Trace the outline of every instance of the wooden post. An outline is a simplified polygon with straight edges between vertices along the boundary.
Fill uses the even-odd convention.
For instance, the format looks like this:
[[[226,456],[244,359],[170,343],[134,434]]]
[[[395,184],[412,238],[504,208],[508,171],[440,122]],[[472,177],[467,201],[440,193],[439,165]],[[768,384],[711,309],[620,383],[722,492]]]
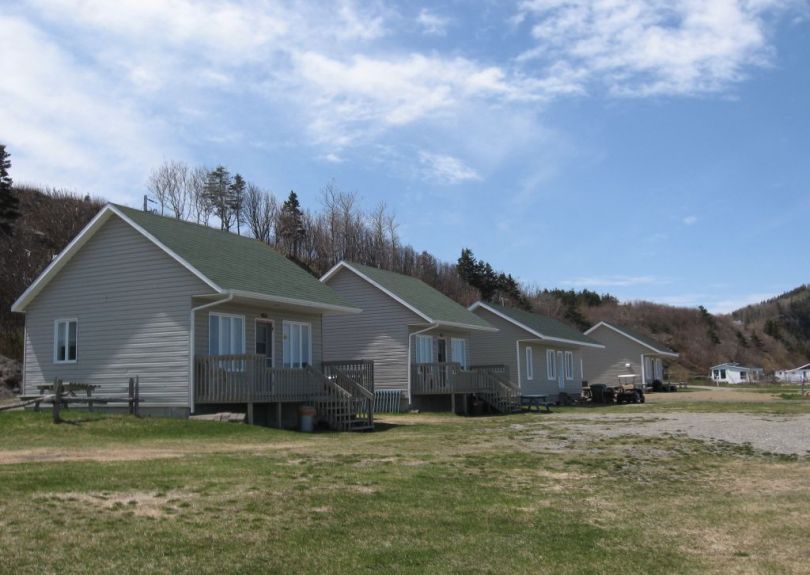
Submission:
[[[247,404],[247,416],[248,424],[253,425],[254,423],[254,405],[252,402]]]
[[[134,415],[134,403],[135,383],[135,379],[131,377],[128,382],[128,409],[130,415]]]
[[[140,415],[139,410],[140,396],[139,375],[135,376],[135,380],[134,393],[135,391],[134,400],[134,415],[139,418]]]
[[[465,415],[469,415],[468,398],[468,394],[464,394],[463,399],[464,397],[463,401],[464,411]]]
[[[451,393],[451,411],[455,416],[456,412],[456,395],[455,393]]]
[[[53,423],[57,424],[62,422],[60,415],[60,405],[62,401],[62,381],[57,378],[54,381],[53,389],[52,414],[53,419]]]
[[[277,420],[276,425],[278,429],[282,429],[283,426],[282,421],[282,403],[278,402],[276,405],[277,416]]]

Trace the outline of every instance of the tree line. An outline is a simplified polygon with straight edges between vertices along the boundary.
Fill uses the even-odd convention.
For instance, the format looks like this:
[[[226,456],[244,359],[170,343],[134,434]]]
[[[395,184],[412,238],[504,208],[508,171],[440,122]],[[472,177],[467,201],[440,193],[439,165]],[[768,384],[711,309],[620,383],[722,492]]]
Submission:
[[[384,203],[364,209],[357,194],[341,190],[333,180],[322,187],[316,206],[304,207],[294,190],[282,198],[220,165],[212,169],[169,160],[152,171],[147,181],[147,208],[164,215],[253,237],[270,245],[317,277],[344,259],[417,277],[465,306],[479,299],[536,311],[584,329],[601,320],[613,321],[655,337],[681,352],[681,363],[690,370],[701,371],[711,364],[730,360],[761,364],[766,368],[799,362],[810,353],[806,343],[810,328],[810,290],[805,286],[762,305],[734,312],[739,317],[715,316],[704,309],[687,309],[642,302],[619,303],[615,296],[595,292],[528,287],[476,256],[469,248],[462,248],[458,260],[450,264],[404,243],[398,234],[399,222]],[[46,190],[14,185],[9,172],[11,161],[5,147],[0,146],[0,283],[0,355],[22,356],[22,317],[10,312],[10,305],[104,205],[101,200],[53,189]]]

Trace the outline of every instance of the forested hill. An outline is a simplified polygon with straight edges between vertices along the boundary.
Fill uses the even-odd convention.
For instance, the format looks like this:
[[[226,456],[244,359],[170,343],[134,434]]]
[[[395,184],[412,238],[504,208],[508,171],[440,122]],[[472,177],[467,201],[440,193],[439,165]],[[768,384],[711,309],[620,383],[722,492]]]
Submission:
[[[332,184],[325,186],[319,206],[314,210],[302,206],[293,192],[282,202],[267,192],[247,184],[238,215],[229,222],[230,232],[259,237],[319,277],[341,258],[417,276],[465,306],[480,297],[545,313],[583,329],[601,320],[613,321],[655,337],[681,353],[680,370],[704,374],[712,364],[735,360],[772,369],[790,367],[810,361],[810,287],[804,286],[768,301],[744,308],[726,316],[714,316],[701,309],[681,308],[645,302],[619,303],[615,297],[586,290],[526,289],[510,275],[477,258],[461,245],[458,262],[442,262],[426,251],[419,251],[399,241],[396,218],[382,205],[365,211],[355,195],[342,192]],[[20,211],[11,234],[0,235],[0,355],[21,358],[22,316],[10,313],[9,306],[51,260],[104,205],[102,200],[28,187],[14,187]],[[186,198],[182,218],[221,225],[209,204],[202,214],[187,207],[202,198]],[[152,208],[169,216],[177,213],[165,199]]]

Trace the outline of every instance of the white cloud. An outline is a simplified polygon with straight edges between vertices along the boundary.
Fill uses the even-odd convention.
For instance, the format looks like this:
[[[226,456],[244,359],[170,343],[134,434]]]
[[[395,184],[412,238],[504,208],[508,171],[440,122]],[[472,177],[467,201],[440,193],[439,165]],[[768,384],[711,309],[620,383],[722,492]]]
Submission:
[[[656,302],[674,306],[687,307],[697,307],[701,304],[708,309],[711,313],[718,314],[727,314],[751,304],[758,303],[768,299],[774,297],[775,293],[760,293],[726,294],[691,293],[671,296],[664,296],[655,298]]]
[[[456,184],[464,182],[481,180],[480,175],[473,169],[457,158],[447,155],[430,153],[423,150],[419,152],[419,158],[423,171],[427,178],[445,184]]]
[[[518,57],[523,62],[537,61],[542,65],[558,66],[563,64],[579,71],[583,82],[604,84],[614,95],[635,96],[658,95],[690,95],[715,92],[745,78],[749,67],[766,65],[772,58],[772,49],[767,40],[768,15],[795,3],[790,0],[676,0],[669,2],[650,0],[527,0],[521,4],[516,22],[529,22],[536,45]]]
[[[667,279],[654,276],[645,275],[639,276],[617,275],[612,275],[608,276],[602,276],[580,277],[561,281],[563,285],[581,288],[606,287],[623,287],[643,285],[657,285],[669,283]]]
[[[108,84],[66,54],[47,36],[21,19],[0,16],[0,53],[15,55],[4,63],[4,78],[0,85],[0,139],[7,143],[12,154],[13,174],[16,182],[63,186],[115,200],[126,198],[123,188],[141,187],[145,166],[157,164],[172,145],[163,145],[160,125],[143,117],[136,104],[121,93],[118,87]],[[113,182],[118,184],[114,187],[107,187]]]
[[[689,226],[696,224],[698,220],[697,216],[692,214],[685,217],[684,217],[682,221],[684,225]]]
[[[423,7],[420,11],[417,17],[417,21],[422,28],[424,34],[429,35],[444,36],[450,23],[450,19],[439,15]]]

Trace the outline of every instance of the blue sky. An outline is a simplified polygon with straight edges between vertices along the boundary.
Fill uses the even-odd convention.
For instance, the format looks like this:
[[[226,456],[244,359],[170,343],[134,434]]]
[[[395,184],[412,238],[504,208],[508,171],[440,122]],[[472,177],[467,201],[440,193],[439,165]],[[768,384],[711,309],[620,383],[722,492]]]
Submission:
[[[452,261],[464,246],[530,285],[609,291],[626,300],[641,299],[727,311],[805,283],[810,209],[810,5],[801,0],[559,0],[455,2],[192,2],[188,0],[4,1],[0,21],[3,80],[0,84],[0,138],[12,153],[14,181],[63,187],[138,206],[150,170],[167,158],[212,166],[221,163],[282,197],[294,188],[306,207],[317,208],[322,186],[332,179],[344,190],[357,192],[369,209],[382,199],[397,215],[403,240]]]

